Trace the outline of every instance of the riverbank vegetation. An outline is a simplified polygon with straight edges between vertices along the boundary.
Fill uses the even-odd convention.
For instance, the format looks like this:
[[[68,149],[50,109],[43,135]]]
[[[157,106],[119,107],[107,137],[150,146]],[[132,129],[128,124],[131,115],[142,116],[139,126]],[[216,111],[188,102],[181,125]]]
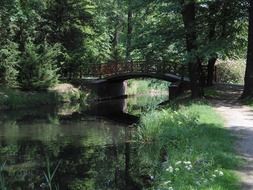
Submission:
[[[244,83],[245,67],[246,67],[245,63],[245,59],[240,59],[236,60],[227,60],[219,61],[217,65],[217,81],[218,83],[229,84],[238,84],[243,85]]]
[[[81,92],[79,89],[75,88],[71,85],[67,84],[61,84],[47,90],[38,92],[39,91],[22,91],[19,89],[8,88],[4,87],[0,87],[0,110],[21,109],[34,108],[38,106],[55,106],[65,103],[80,103],[85,102],[86,98],[88,94],[85,94],[85,92]]]
[[[168,92],[169,82],[153,79],[145,79],[139,80],[133,79],[127,81],[127,87],[126,94],[129,95],[138,95],[150,93],[156,95],[154,94],[164,93]]]
[[[212,107],[200,102],[196,102],[185,105],[176,106],[176,110],[170,107],[151,112],[142,117],[141,124],[136,137],[139,141],[144,143],[144,146],[149,146],[150,142],[156,144],[157,154],[157,158],[164,161],[158,173],[154,174],[156,178],[156,187],[160,189],[211,189],[218,190],[227,189],[234,190],[239,189],[238,180],[233,172],[237,167],[240,162],[234,151],[233,146],[235,140],[228,130],[224,129],[224,123],[221,117],[214,111]]]

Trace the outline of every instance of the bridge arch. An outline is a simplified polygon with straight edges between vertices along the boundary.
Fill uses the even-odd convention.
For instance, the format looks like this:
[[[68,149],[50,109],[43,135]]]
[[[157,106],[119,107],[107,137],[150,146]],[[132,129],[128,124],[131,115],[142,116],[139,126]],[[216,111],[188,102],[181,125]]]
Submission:
[[[116,97],[120,96],[125,95],[125,90],[124,81],[131,79],[142,78],[152,78],[169,82],[171,81],[170,94],[176,94],[182,92],[182,87],[189,83],[189,78],[185,76],[185,72],[186,68],[180,64],[171,64],[157,61],[153,62],[141,61],[134,61],[136,62],[124,63],[110,63],[99,65],[94,65],[90,64],[85,67],[86,70],[82,70],[80,75],[80,79],[77,79],[79,85],[87,87],[95,91],[98,96],[102,98]],[[97,77],[96,79],[90,80],[83,79],[83,76],[88,76]]]

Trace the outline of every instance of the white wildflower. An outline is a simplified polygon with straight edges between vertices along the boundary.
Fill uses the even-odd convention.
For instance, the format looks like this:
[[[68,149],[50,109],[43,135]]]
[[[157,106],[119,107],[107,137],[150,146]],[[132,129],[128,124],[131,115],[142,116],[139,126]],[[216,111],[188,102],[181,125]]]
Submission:
[[[191,165],[191,162],[189,161],[184,161],[184,164],[187,165]]]
[[[168,190],[173,190],[173,187],[169,187]]]
[[[175,165],[179,165],[183,162],[181,161],[179,161],[175,163]]]
[[[172,181],[168,181],[164,182],[164,185],[170,184],[171,182]]]
[[[188,166],[187,166],[185,167],[187,170],[191,170],[193,168]]]
[[[218,175],[221,176],[223,176],[225,174],[221,171],[219,171]]]
[[[172,173],[173,173],[174,170],[172,166],[171,166],[165,170],[169,172]]]
[[[219,176],[223,176],[225,174],[221,171],[217,170],[215,170],[215,173]]]

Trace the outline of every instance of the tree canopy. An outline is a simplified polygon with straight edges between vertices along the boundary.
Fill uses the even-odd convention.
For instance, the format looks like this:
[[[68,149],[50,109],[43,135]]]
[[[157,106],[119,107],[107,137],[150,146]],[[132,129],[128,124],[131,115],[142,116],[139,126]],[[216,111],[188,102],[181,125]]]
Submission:
[[[44,89],[56,83],[58,78],[70,73],[76,75],[89,64],[101,64],[109,61],[118,62],[128,62],[132,60],[156,60],[163,61],[167,64],[173,63],[188,65],[193,95],[197,97],[202,95],[201,88],[205,85],[212,85],[214,69],[217,59],[245,57],[246,53],[248,37],[248,13],[249,1],[245,0],[238,1],[234,0],[173,0],[169,1],[161,0],[108,0],[104,1],[98,0],[48,0],[44,1],[36,0],[1,0],[0,5],[0,42],[1,46],[0,53],[0,82],[5,85],[17,85],[23,88],[36,89]],[[203,80],[202,74],[205,64],[208,69],[207,79]]]

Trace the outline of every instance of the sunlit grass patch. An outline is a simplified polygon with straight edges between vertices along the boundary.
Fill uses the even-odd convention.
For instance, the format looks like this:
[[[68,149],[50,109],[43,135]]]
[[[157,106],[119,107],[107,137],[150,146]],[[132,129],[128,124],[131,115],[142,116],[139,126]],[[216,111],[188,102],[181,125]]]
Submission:
[[[223,127],[223,120],[210,106],[199,103],[194,103],[182,106],[175,110],[169,108],[149,113],[143,117],[136,137],[139,141],[157,144],[158,149],[165,149],[167,154],[168,160],[163,163],[163,167],[156,174],[158,179],[155,184],[157,188],[162,189],[213,189],[217,190],[230,189],[230,190],[239,189],[238,180],[232,171],[239,165],[239,158],[235,155],[233,147],[234,140],[230,132]],[[163,150],[158,150],[157,153],[161,152]]]
[[[169,82],[154,79],[150,79],[140,80],[132,79],[127,81],[128,86],[126,92],[129,95],[143,94],[148,93],[152,93],[152,91],[159,91],[160,93],[163,92],[167,92],[168,90]]]

